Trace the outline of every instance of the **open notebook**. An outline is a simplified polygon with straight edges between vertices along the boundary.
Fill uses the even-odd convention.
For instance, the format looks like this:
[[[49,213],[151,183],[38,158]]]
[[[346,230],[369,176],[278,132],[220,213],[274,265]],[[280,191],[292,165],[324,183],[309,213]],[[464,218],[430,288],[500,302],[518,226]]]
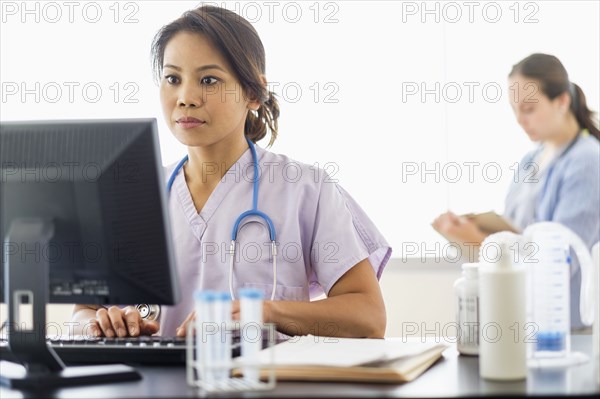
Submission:
[[[380,339],[330,338],[309,335],[295,338],[260,352],[260,364],[268,364],[271,358],[270,351],[274,351],[275,373],[278,380],[309,381],[337,381],[395,383],[409,382],[415,379],[440,358],[447,345],[438,343],[402,340],[402,338]],[[263,369],[263,375],[267,376],[268,372]]]

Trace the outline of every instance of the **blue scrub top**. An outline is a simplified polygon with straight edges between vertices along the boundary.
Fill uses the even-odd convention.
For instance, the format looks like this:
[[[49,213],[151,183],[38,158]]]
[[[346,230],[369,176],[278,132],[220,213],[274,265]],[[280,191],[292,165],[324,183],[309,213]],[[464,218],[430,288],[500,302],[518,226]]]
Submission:
[[[600,241],[600,142],[594,137],[584,131],[577,141],[561,156],[557,156],[544,173],[536,181],[531,179],[531,163],[535,161],[542,150],[541,147],[530,152],[523,158],[519,166],[519,179],[513,181],[506,198],[505,217],[512,221],[514,225],[522,230],[530,224],[543,221],[551,221],[561,223],[577,234],[590,249],[596,242]],[[585,327],[581,321],[579,308],[580,300],[581,272],[578,261],[574,261],[571,266],[571,328]],[[523,189],[533,194],[529,202],[523,200]]]

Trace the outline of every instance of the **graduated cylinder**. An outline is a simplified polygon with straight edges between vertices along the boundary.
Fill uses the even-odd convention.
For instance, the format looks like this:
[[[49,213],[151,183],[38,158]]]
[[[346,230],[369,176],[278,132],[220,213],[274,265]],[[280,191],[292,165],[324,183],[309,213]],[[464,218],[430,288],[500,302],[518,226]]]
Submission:
[[[526,274],[523,266],[513,262],[510,246],[518,240],[518,235],[506,232],[490,235],[483,243],[481,249],[490,253],[480,255],[479,280],[480,314],[479,360],[480,370],[480,376],[487,379],[502,380],[515,380],[527,378],[527,371],[526,346],[522,332],[526,322]],[[490,256],[491,252],[495,252],[495,256]]]

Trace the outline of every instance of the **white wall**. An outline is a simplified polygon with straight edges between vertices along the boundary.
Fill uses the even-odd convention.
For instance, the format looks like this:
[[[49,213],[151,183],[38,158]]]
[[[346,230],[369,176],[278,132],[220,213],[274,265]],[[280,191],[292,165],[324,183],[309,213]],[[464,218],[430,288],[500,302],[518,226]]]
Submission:
[[[456,302],[454,294],[453,284],[461,275],[460,266],[456,264],[429,262],[425,263],[415,260],[405,263],[398,259],[392,259],[382,278],[380,283],[386,306],[387,318],[386,336],[456,336],[456,329],[452,326],[455,322]]]
[[[261,36],[267,52],[267,79],[281,101],[280,137],[272,149],[304,162],[325,166],[368,212],[395,249],[394,256],[400,257],[405,243],[416,243],[421,250],[433,249],[444,241],[429,225],[435,216],[449,208],[458,212],[502,210],[505,193],[513,174],[510,168],[531,146],[510,112],[506,77],[512,65],[531,52],[550,52],[562,59],[572,79],[583,88],[593,109],[599,109],[600,65],[600,4],[596,1],[562,1],[503,1],[457,2],[431,1],[209,2],[236,11],[253,23]],[[121,117],[158,117],[164,164],[178,160],[185,151],[170,134],[163,121],[149,62],[149,47],[154,34],[162,26],[197,5],[198,1],[78,1],[67,7],[66,2],[2,1],[2,24],[0,68],[3,120],[56,118]],[[477,162],[471,182],[467,162]],[[501,173],[496,181],[496,166]]]

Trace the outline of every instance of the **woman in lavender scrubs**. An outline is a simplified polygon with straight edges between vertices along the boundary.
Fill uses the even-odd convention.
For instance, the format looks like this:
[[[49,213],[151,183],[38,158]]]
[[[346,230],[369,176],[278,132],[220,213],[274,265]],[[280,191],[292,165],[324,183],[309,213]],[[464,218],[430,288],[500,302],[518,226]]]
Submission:
[[[188,148],[188,159],[179,170],[175,164],[167,168],[166,177],[174,176],[170,190],[169,206],[182,300],[177,306],[163,307],[159,322],[143,320],[135,307],[98,307],[77,304],[73,318],[83,324],[92,323],[95,335],[120,336],[160,333],[167,336],[184,335],[186,323],[194,318],[192,293],[199,288],[229,292],[229,247],[233,225],[240,214],[253,207],[253,159],[247,139],[256,144],[270,131],[270,146],[276,138],[279,109],[275,97],[266,87],[264,47],[254,28],[238,14],[216,7],[204,6],[188,12],[159,31],[153,44],[154,66],[160,82],[160,96],[165,119],[176,138]],[[386,322],[386,313],[378,281],[391,254],[391,247],[356,202],[324,171],[268,151],[256,145],[259,174],[258,208],[272,219],[277,235],[277,281],[274,289],[269,233],[264,221],[256,217],[245,218],[239,228],[233,277],[234,297],[240,288],[252,287],[263,291],[265,297],[263,317],[265,322],[275,323],[279,332],[292,335],[307,334],[347,337],[384,337]],[[233,301],[233,319],[239,319],[239,302]]]

